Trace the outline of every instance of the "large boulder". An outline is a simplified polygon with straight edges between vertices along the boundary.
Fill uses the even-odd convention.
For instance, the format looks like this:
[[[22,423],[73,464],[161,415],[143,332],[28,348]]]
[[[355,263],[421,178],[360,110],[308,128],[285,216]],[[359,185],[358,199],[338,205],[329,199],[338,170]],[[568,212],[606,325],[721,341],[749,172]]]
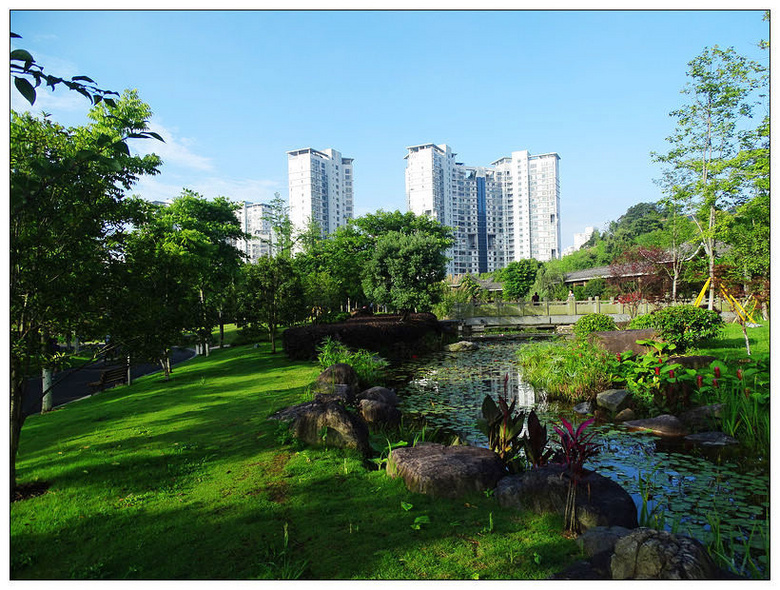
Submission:
[[[624,352],[631,351],[638,355],[647,353],[651,350],[647,347],[636,343],[637,340],[660,340],[659,333],[654,329],[642,329],[640,330],[625,330],[593,332],[589,337],[590,341],[607,351],[615,354]]]
[[[361,399],[359,402],[359,412],[364,421],[371,427],[378,428],[398,428],[401,418],[401,412],[393,405],[374,399]]]
[[[321,445],[340,448],[351,448],[360,451],[364,456],[368,456],[370,449],[368,439],[369,434],[367,425],[364,421],[347,411],[340,403],[313,401],[283,409],[269,418],[289,422],[290,431],[298,440],[313,446]]]
[[[377,401],[394,406],[399,405],[399,398],[394,390],[379,386],[375,386],[360,393],[356,396],[358,401],[364,399]]]
[[[586,556],[593,557],[601,553],[606,552],[612,553],[616,542],[621,538],[631,533],[631,529],[619,526],[598,526],[589,529],[577,538],[576,542]]]
[[[676,356],[668,358],[668,363],[677,363],[688,369],[696,369],[696,370],[708,367],[714,361],[718,359],[716,357],[704,355],[699,355],[697,356]]]
[[[336,363],[322,371],[315,381],[314,388],[316,392],[328,396],[343,398],[346,403],[350,403],[354,402],[354,396],[358,389],[359,381],[356,371],[349,364],[343,363]]]
[[[627,406],[630,400],[630,395],[628,391],[624,389],[610,389],[597,394],[596,402],[598,406],[604,408],[613,413],[621,410]]]
[[[717,403],[693,408],[680,415],[679,418],[688,429],[695,432],[720,426],[723,408],[723,404]]]
[[[686,436],[684,440],[707,447],[720,447],[728,445],[734,445],[740,442],[736,439],[729,436],[722,432],[711,431],[709,432],[705,432],[693,434]]]
[[[612,578],[617,580],[634,579],[660,579],[695,580],[718,579],[723,575],[705,549],[697,540],[684,536],[647,528],[639,528],[616,541],[610,565]]]
[[[505,466],[496,453],[486,448],[462,445],[454,446],[446,446],[436,443],[422,443],[412,447],[395,448],[390,455],[387,466],[387,473],[392,477],[401,477],[410,491],[438,497],[456,498],[471,493],[493,489],[506,472]]]
[[[505,477],[497,485],[495,495],[501,506],[522,509],[529,509],[537,513],[557,512],[564,515],[570,479],[566,467],[559,465],[551,464],[515,475]],[[578,483],[576,499],[576,518],[582,531],[598,526],[621,526],[627,528],[634,528],[638,525],[636,507],[630,495],[619,485],[611,480],[592,471],[587,471]]]
[[[685,426],[677,417],[667,414],[663,414],[652,418],[627,421],[623,424],[631,429],[637,430],[648,431],[660,436],[667,437],[680,437],[685,436],[689,433]]]

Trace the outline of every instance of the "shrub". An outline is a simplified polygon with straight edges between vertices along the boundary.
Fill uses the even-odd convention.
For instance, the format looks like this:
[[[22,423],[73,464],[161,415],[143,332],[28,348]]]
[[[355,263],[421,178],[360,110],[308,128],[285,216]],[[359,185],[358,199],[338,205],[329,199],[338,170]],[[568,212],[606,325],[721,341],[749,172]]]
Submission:
[[[618,329],[613,319],[605,314],[592,313],[584,316],[577,321],[573,328],[575,335],[579,338],[584,338],[593,332],[600,331],[612,331]]]
[[[629,324],[627,329],[650,329],[655,328],[655,325],[652,314],[643,314],[645,315],[640,315],[632,319]]]
[[[718,313],[714,311],[702,309],[691,305],[679,305],[669,307],[656,311],[651,314],[654,328],[658,330],[662,339],[677,346],[678,350],[685,350],[703,341],[717,337],[723,327],[723,322]]]
[[[564,399],[573,402],[581,401],[592,397],[611,386],[613,380],[612,369],[615,362],[613,355],[585,341],[570,341],[561,343],[532,343],[521,346],[518,351],[517,360],[523,375],[523,379],[536,388],[544,390],[550,398]]]
[[[351,350],[342,343],[327,337],[318,348],[318,361],[321,367],[325,369],[337,363],[345,363],[353,367],[362,387],[368,387],[379,384],[385,375],[385,371],[389,363],[384,359],[366,350],[361,349]]]

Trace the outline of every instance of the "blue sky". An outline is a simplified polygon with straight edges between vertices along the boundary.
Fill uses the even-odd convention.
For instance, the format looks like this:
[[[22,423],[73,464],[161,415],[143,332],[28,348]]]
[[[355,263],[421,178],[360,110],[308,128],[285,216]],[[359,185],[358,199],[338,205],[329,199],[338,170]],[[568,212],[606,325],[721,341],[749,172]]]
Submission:
[[[210,198],[220,195],[253,202],[270,201],[275,191],[287,198],[287,151],[303,147],[334,148],[354,159],[356,216],[381,209],[405,211],[404,148],[423,142],[448,143],[466,165],[486,165],[516,150],[560,154],[562,247],[572,244],[573,234],[590,225],[600,228],[639,201],[657,201],[661,196],[653,181],[661,169],[650,161],[650,151],[663,151],[674,124],[668,113],[682,104],[687,63],[708,46],[732,47],[767,66],[769,56],[756,45],[770,33],[761,11],[205,11],[11,11],[10,30],[24,37],[11,45],[29,50],[48,72],[62,76],[87,75],[109,90],[136,88],[155,113],[150,124],[166,138],[166,145],[153,141],[135,142],[134,149],[157,152],[165,161],[160,176],[142,180],[133,192],[151,200],[173,198],[186,186]],[[32,108],[13,91],[11,108],[47,112],[64,125],[85,124],[89,102],[78,94],[61,89],[42,92]]]

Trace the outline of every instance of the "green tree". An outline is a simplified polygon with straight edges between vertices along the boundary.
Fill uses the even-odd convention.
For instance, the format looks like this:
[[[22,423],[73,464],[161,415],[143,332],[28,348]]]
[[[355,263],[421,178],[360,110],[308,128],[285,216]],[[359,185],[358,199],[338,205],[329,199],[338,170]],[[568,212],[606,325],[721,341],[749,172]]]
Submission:
[[[281,197],[279,193],[275,193],[274,198],[269,204],[271,210],[265,215],[265,219],[269,221],[272,229],[270,248],[273,256],[284,256],[288,258],[292,257],[295,242],[293,224],[289,217],[289,208],[285,200]]]
[[[124,201],[125,192],[144,174],[155,174],[160,164],[158,156],[131,156],[126,141],[135,137],[149,137],[146,122],[151,113],[148,107],[127,94],[112,106],[105,101],[94,107],[91,116],[106,119],[91,126],[67,129],[46,118],[36,118],[28,114],[11,113],[10,140],[10,313],[11,335],[11,487],[16,485],[15,461],[23,419],[22,406],[27,380],[35,366],[45,365],[51,361],[51,352],[41,346],[42,339],[59,334],[96,332],[102,328],[103,310],[93,302],[107,300],[102,294],[109,286],[104,270],[120,249],[126,223],[134,218],[134,209]],[[130,118],[103,116],[130,107],[134,110]]]
[[[539,294],[540,298],[544,300],[564,300],[567,298],[568,290],[565,284],[565,278],[566,274],[561,266],[561,260],[552,260],[541,265],[538,271],[534,282],[530,290]]]
[[[367,265],[363,280],[363,288],[367,297],[380,305],[385,305],[402,313],[402,321],[413,311],[429,311],[442,295],[438,284],[446,277],[446,258],[444,254],[445,243],[437,237],[422,232],[407,234],[396,231],[389,231],[377,239],[374,251]]]
[[[535,281],[541,263],[534,259],[523,259],[523,260],[511,262],[497,273],[497,279],[503,284],[503,293],[506,300],[514,301],[518,301],[526,297]]]
[[[697,253],[701,247],[696,226],[687,216],[683,215],[679,203],[672,199],[667,199],[660,202],[665,208],[666,217],[662,226],[654,231],[640,235],[635,241],[635,245],[649,249],[660,249],[664,254],[662,267],[671,280],[671,301],[676,302],[678,298],[678,287],[683,275],[684,267]]]
[[[244,264],[238,284],[238,321],[239,325],[257,329],[262,326],[268,331],[273,353],[276,353],[276,335],[279,327],[293,324],[305,318],[308,312],[304,299],[303,287],[291,261],[286,256],[262,257],[254,264]]]
[[[156,223],[161,226],[164,237],[164,246],[168,252],[178,256],[185,269],[188,283],[191,287],[188,301],[192,311],[188,328],[193,330],[204,353],[207,354],[213,328],[219,323],[222,309],[226,303],[225,295],[230,284],[237,275],[242,264],[242,253],[232,245],[234,240],[246,238],[234,213],[238,205],[223,197],[208,200],[192,190],[184,189],[181,194],[168,206],[161,209]]]
[[[114,286],[111,290],[111,300],[107,306],[112,336],[134,359],[159,362],[167,379],[171,373],[170,356],[171,347],[181,339],[184,329],[191,324],[193,278],[183,256],[170,243],[170,229],[163,221],[163,207],[144,202],[145,215],[134,223],[135,228],[126,239],[123,259],[115,261],[111,266]]]
[[[725,50],[715,47],[706,49],[689,63],[687,75],[690,79],[682,92],[690,101],[669,114],[676,119],[676,130],[666,140],[673,146],[667,154],[653,154],[653,159],[665,167],[662,183],[668,196],[681,203],[693,216],[708,260],[711,283],[709,295],[709,309],[713,309],[714,293],[715,241],[717,235],[719,212],[745,199],[746,186],[734,169],[740,166],[739,153],[752,134],[744,128],[744,121],[752,116],[753,109],[760,101],[757,92],[767,84],[766,68],[757,63],[737,54],[731,47]]]

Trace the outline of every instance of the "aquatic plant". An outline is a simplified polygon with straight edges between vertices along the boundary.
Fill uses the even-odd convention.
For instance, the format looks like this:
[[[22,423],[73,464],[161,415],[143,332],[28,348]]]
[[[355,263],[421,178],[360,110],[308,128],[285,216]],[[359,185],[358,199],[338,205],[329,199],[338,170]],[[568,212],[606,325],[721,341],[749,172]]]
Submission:
[[[366,387],[379,384],[384,380],[389,362],[372,352],[362,349],[352,350],[342,343],[327,336],[317,349],[318,353],[318,361],[321,367],[325,369],[337,363],[345,363],[353,367],[362,386]]]
[[[498,404],[494,401],[490,395],[485,396],[482,406],[482,418],[477,421],[478,428],[487,436],[490,449],[496,453],[511,471],[515,468],[514,463],[521,448],[520,436],[524,427],[525,414],[521,412],[517,414],[514,413],[516,398],[511,404],[507,404],[506,391],[508,379],[508,374],[504,380],[505,395],[499,395]]]
[[[587,427],[593,423],[595,419],[591,418],[582,423],[575,429],[572,423],[561,417],[562,429],[553,424],[553,428],[559,436],[565,464],[570,477],[564,514],[566,530],[572,533],[577,533],[579,528],[576,515],[576,501],[577,487],[582,477],[584,470],[584,463],[598,453],[599,447],[594,441],[595,432],[586,432]]]
[[[542,425],[537,416],[535,411],[531,410],[528,417],[527,424],[527,434],[523,439],[523,443],[526,459],[529,465],[533,467],[539,467],[545,465],[553,455],[552,449],[545,449],[548,442],[547,431],[547,427]]]

